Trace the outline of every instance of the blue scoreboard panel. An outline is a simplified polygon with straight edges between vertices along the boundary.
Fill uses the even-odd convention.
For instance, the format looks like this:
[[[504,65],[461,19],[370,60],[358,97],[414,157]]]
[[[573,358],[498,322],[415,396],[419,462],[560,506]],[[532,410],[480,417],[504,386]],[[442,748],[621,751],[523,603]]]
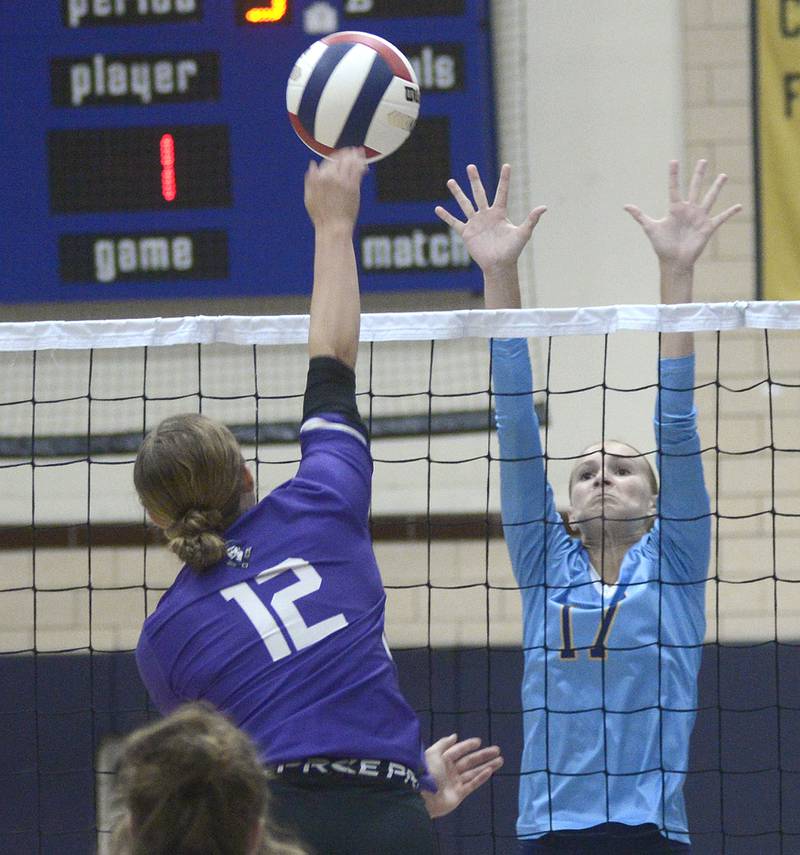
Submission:
[[[0,231],[0,301],[11,303],[294,294],[309,291],[312,232],[302,202],[303,174],[311,154],[293,133],[286,111],[285,85],[296,58],[314,41],[336,30],[364,30],[384,37],[404,51],[415,68],[422,91],[420,118],[411,138],[391,157],[372,166],[365,182],[356,245],[364,290],[476,289],[481,279],[458,238],[433,215],[433,205],[448,198],[445,181],[476,161],[490,184],[495,180],[496,164],[487,0],[17,0],[0,3],[0,88],[3,222]]]

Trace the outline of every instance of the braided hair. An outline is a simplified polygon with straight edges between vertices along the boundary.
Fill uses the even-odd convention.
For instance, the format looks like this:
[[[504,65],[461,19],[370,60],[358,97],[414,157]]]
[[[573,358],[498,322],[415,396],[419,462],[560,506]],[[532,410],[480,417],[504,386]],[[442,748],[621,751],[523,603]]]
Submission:
[[[239,515],[243,485],[244,463],[238,442],[227,427],[199,414],[184,414],[167,418],[148,434],[139,449],[134,468],[134,481],[140,500],[154,521],[164,530],[169,548],[185,563],[197,570],[203,570],[221,560],[227,554],[223,533]]]

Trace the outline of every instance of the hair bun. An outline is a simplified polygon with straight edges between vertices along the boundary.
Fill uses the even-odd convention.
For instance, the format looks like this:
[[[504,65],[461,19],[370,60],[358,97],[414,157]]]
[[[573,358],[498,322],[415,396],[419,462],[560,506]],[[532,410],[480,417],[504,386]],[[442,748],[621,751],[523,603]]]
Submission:
[[[172,523],[165,531],[169,548],[179,556],[183,562],[196,569],[203,569],[221,560],[226,554],[225,543],[220,534],[225,528],[223,514],[218,509],[190,509]]]
[[[188,537],[197,536],[210,531],[222,531],[224,527],[223,516],[219,510],[211,508],[206,509],[192,508],[176,518],[166,531],[167,537]]]

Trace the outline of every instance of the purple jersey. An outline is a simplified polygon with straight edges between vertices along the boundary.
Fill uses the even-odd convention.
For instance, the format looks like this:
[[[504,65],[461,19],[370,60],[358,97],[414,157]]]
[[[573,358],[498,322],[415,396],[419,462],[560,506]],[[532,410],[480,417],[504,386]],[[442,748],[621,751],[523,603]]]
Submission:
[[[301,429],[302,458],[296,477],[278,487],[227,529],[228,559],[200,573],[185,566],[144,624],[136,652],[140,674],[156,706],[165,714],[182,702],[205,699],[225,713],[257,742],[264,762],[272,764],[312,757],[373,758],[398,762],[425,773],[418,719],[400,692],[396,668],[384,640],[385,596],[368,529],[372,461],[364,435],[339,415],[322,414],[306,420]]]

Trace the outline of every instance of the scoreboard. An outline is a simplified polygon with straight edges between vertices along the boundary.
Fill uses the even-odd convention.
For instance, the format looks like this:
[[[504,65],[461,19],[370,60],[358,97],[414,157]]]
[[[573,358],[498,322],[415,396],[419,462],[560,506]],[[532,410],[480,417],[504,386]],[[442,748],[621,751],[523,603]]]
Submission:
[[[365,30],[390,40],[410,58],[421,87],[421,114],[412,136],[395,154],[371,166],[364,184],[356,247],[363,291],[434,289],[475,290],[482,281],[458,237],[435,217],[432,207],[450,197],[445,184],[450,175],[463,176],[466,163],[477,162],[489,186],[496,178],[496,161],[487,0],[23,0],[0,2],[0,96],[3,223],[0,232],[0,301],[8,303],[298,294],[309,292],[312,230],[303,206],[303,175],[311,153],[294,134],[286,113],[285,86],[296,58],[314,41],[336,30]]]

